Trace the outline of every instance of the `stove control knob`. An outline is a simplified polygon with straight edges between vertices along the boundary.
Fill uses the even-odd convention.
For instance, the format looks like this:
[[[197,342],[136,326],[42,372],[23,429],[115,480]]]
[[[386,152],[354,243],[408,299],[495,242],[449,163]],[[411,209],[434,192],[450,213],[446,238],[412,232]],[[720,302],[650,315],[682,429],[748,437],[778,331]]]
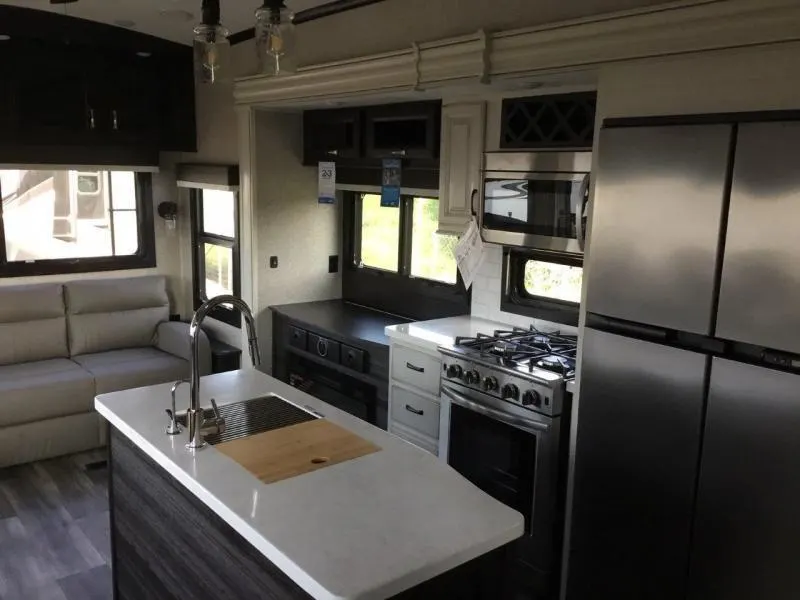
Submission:
[[[540,406],[541,402],[541,398],[537,391],[529,390],[523,393],[522,400],[522,406]]]
[[[481,380],[480,375],[478,371],[473,369],[467,372],[465,378],[467,383],[472,385],[479,384]]]
[[[484,390],[489,391],[496,391],[499,385],[496,377],[492,376],[487,376],[483,381],[483,386]]]
[[[517,400],[519,397],[519,389],[516,385],[512,384],[507,384],[503,386],[501,393],[503,399],[510,399]]]
[[[456,364],[450,364],[447,369],[447,374],[446,372],[448,378],[460,378],[463,372],[462,367]]]

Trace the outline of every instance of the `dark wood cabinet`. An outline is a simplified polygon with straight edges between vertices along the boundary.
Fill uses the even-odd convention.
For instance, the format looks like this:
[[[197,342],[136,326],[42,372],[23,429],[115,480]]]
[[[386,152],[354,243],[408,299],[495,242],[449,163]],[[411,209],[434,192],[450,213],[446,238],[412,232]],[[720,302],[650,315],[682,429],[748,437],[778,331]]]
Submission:
[[[345,159],[358,159],[361,154],[362,148],[361,140],[362,136],[361,119],[358,109],[305,111],[304,115],[303,129],[304,147],[304,163],[309,164],[314,164],[321,161],[335,161]]]
[[[74,51],[71,56],[50,44],[30,42],[12,43],[2,50],[8,53],[8,57],[16,56],[16,63],[10,70],[6,78],[10,83],[16,97],[12,100],[16,107],[15,141],[24,144],[44,142],[63,135],[65,145],[83,143],[90,121],[86,110],[85,95],[86,77],[80,61],[86,57],[79,51]]]
[[[500,149],[566,148],[581,149],[592,149],[594,135],[596,104],[596,92],[582,92],[566,94],[513,98],[503,100],[501,123]]]
[[[136,39],[129,46],[115,38],[113,46],[94,45],[92,39],[72,40],[65,34],[41,38],[19,35],[0,43],[0,67],[4,76],[0,90],[0,156],[4,161],[25,162],[41,157],[41,162],[92,162],[96,164],[127,164],[136,155],[155,156],[160,150],[195,151],[196,147],[195,106],[191,48],[160,42],[155,50],[142,51]],[[12,8],[8,15],[31,27],[39,22],[37,16],[29,16],[24,11],[24,19]],[[0,18],[9,11],[0,6]]]
[[[441,102],[420,102],[370,107],[365,109],[366,148],[366,157],[378,159],[391,158],[432,159],[438,157],[439,151]]]
[[[322,161],[333,161],[346,167],[380,168],[382,158],[403,158],[405,168],[436,169],[438,165],[440,138],[441,102],[432,101],[343,109],[305,111],[304,116],[304,164],[313,166]]]

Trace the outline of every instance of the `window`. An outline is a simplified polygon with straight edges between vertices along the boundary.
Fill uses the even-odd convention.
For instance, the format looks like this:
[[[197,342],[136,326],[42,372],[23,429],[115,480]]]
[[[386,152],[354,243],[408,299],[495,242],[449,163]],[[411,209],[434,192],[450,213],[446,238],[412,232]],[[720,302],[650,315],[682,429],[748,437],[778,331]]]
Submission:
[[[464,287],[458,275],[454,252],[458,236],[438,234],[439,201],[435,198],[405,195],[401,197],[399,207],[381,207],[379,194],[348,192],[344,194],[343,213],[344,268],[342,274],[342,293],[345,300],[368,307],[417,320],[469,314],[470,294]]]
[[[458,237],[454,235],[445,235],[437,234],[439,209],[439,200],[430,198],[413,198],[413,209],[411,249],[411,276],[453,284],[457,282],[457,268],[455,256],[455,248],[458,242]]]
[[[7,170],[0,170],[0,275],[9,276],[37,275],[151,267],[155,266],[155,252],[150,175],[126,171],[72,170]]]
[[[195,309],[209,299],[222,295],[240,295],[239,272],[238,223],[238,195],[232,191],[209,189],[193,189],[192,194],[194,241],[194,285]],[[222,306],[212,311],[211,316],[234,326],[241,327],[241,317],[231,308]]]
[[[357,200],[357,214],[360,213],[358,239],[354,257],[355,264],[362,268],[371,268],[396,273],[407,277],[423,279],[452,285],[457,282],[457,269],[454,251],[458,240],[457,236],[437,234],[439,205],[438,198],[403,197],[399,207],[381,207],[379,194],[362,194]]]
[[[582,257],[576,256],[517,251],[506,249],[504,254],[502,310],[575,326],[577,325],[582,285]]]

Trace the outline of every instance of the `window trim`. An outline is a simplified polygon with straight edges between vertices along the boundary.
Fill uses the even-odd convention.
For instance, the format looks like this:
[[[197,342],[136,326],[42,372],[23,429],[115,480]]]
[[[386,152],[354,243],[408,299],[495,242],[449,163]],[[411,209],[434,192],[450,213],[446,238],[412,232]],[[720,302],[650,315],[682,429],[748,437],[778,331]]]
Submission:
[[[195,311],[208,299],[201,283],[204,279],[204,267],[205,261],[204,244],[208,243],[232,249],[233,261],[233,296],[241,297],[240,235],[239,218],[239,192],[234,190],[229,190],[234,196],[234,238],[206,232],[203,229],[203,188],[191,188],[190,193],[192,246],[193,266],[193,304]],[[241,329],[241,315],[236,311],[223,305],[214,308],[208,315],[231,326]]]
[[[577,327],[579,322],[580,304],[557,299],[538,296],[528,293],[524,286],[524,274],[527,261],[535,260],[583,268],[583,257],[548,251],[525,251],[503,248],[503,255],[501,309],[502,311]]]
[[[149,268],[156,267],[156,253],[152,185],[152,174],[143,172],[135,172],[137,207],[138,250],[136,254],[124,256],[111,256],[62,259],[44,259],[27,262],[7,262],[5,235],[2,207],[0,203],[0,278],[70,274]],[[79,166],[63,170],[80,170]],[[113,219],[111,224],[113,236]]]
[[[466,290],[458,272],[456,284],[410,276],[412,239],[404,232],[413,229],[413,196],[401,195],[401,209],[398,261],[398,271],[394,272],[366,266],[360,266],[361,224],[361,194],[376,192],[346,191],[342,193],[343,203],[343,252],[345,257],[343,272],[343,298],[348,301],[411,319],[421,320],[470,314],[471,291]]]

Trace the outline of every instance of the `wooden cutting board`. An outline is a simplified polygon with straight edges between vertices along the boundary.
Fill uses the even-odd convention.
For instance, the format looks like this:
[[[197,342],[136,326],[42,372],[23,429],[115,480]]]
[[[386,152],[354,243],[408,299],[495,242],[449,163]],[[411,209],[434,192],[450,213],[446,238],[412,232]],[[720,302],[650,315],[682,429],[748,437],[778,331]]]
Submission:
[[[297,476],[379,451],[381,448],[370,442],[323,418],[314,420],[262,433],[216,445],[215,449],[227,455],[265,483],[272,483]]]

